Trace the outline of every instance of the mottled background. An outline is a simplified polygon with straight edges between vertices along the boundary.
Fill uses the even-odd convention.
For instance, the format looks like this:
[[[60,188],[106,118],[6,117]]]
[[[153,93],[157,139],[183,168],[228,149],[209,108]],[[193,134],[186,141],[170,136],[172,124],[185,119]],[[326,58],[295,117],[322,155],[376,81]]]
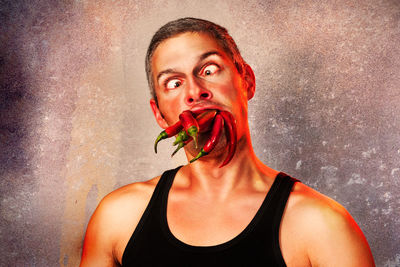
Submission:
[[[148,105],[149,95],[144,73],[144,55],[152,34],[162,25],[172,19],[188,16],[205,18],[227,27],[257,76],[257,91],[248,108],[253,144],[260,159],[273,168],[286,172],[344,205],[351,213],[366,235],[378,266],[400,266],[400,0],[333,1],[240,1],[189,0],[149,1],[102,1],[0,0],[0,195],[0,266],[76,266],[79,262],[84,232],[89,218],[100,199],[110,191],[125,184],[154,177],[164,170],[186,163],[183,153],[169,161],[171,150],[168,142],[160,144],[160,154],[154,155],[152,147],[154,138],[159,131]]]

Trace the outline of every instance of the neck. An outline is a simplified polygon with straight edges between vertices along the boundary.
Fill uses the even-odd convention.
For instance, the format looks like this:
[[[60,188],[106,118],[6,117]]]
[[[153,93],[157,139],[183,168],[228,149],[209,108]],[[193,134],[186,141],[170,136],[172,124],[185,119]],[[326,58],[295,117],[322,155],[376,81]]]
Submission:
[[[270,185],[278,172],[263,164],[256,156],[252,146],[249,131],[238,141],[235,155],[229,163],[220,169],[219,167],[226,155],[225,153],[215,156],[211,155],[201,158],[195,162],[186,166],[183,170],[184,175],[187,179],[188,185],[194,190],[198,190],[206,193],[211,198],[217,198],[221,199],[225,198],[234,191],[241,190],[256,190],[265,191],[266,186]],[[192,156],[186,150],[186,154],[189,160]]]

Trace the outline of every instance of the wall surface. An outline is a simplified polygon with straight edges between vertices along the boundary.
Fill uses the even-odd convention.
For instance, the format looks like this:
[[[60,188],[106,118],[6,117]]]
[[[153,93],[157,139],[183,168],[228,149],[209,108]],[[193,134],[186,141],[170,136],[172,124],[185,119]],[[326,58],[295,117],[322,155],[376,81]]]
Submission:
[[[310,186],[338,201],[351,213],[365,234],[371,246],[377,266],[400,266],[400,2],[395,0],[331,1],[256,1],[173,0],[165,1],[98,1],[2,0],[0,4],[0,253],[0,266],[78,266],[83,237],[88,220],[101,198],[111,191],[125,184],[146,180],[178,165],[187,163],[182,152],[169,161],[170,148],[168,142],[160,144],[160,153],[155,155],[152,149],[154,137],[160,132],[148,104],[149,96],[144,69],[144,55],[152,34],[163,24],[173,19],[190,16],[208,19],[226,27],[237,42],[246,61],[253,67],[257,80],[256,96],[249,102],[249,118],[254,147],[259,158],[271,167],[288,173]]]

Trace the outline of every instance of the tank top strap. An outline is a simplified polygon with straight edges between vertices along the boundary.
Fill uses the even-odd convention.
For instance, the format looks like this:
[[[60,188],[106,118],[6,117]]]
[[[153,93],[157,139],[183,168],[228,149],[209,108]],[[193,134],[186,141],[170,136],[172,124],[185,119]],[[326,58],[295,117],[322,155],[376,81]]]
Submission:
[[[279,236],[281,222],[284,211],[290,194],[295,183],[300,181],[280,171],[276,179],[280,179],[277,182],[277,187],[272,197],[271,202],[271,207],[274,207],[274,211],[272,223],[272,234],[273,242],[274,246],[272,246],[274,251],[275,256],[283,262],[284,262],[282,254],[280,249]]]
[[[176,174],[182,166],[179,166],[174,169],[171,169],[166,171],[162,174],[160,179],[158,183],[154,192],[154,194],[157,194],[157,196],[165,192],[166,190],[169,191]]]
[[[155,188],[151,198],[147,206],[144,214],[142,215],[146,216],[146,213],[150,211],[150,210],[154,210],[154,206],[158,206],[160,203],[160,197],[167,191],[168,191],[173,181],[175,176],[178,171],[182,166],[179,166],[179,167],[165,171],[161,176]]]
[[[162,204],[162,198],[164,194],[168,192],[171,186],[175,176],[178,171],[182,166],[178,166],[177,168],[168,170],[163,173],[160,178],[157,184],[150,200],[142,217],[143,221],[145,221],[149,213],[157,212],[153,215],[157,217],[160,215],[157,211],[161,210],[160,209],[160,205]],[[142,224],[142,220],[140,220],[140,221],[137,228],[141,228]]]
[[[122,258],[122,263],[126,262],[129,257],[128,252],[133,249],[135,237],[141,234],[149,220],[150,222],[155,220],[158,221],[160,217],[160,212],[158,212],[160,209],[161,199],[164,193],[168,191],[175,176],[178,171],[182,166],[165,171],[161,176],[156,186],[144,212],[138,223],[136,227],[133,231],[133,233],[124,251]]]

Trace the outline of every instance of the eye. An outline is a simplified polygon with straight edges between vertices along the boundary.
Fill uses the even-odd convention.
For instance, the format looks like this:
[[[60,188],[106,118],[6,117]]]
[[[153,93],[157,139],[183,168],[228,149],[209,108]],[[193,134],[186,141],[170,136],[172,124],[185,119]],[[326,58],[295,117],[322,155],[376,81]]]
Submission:
[[[170,79],[172,80],[168,80],[165,84],[165,87],[168,89],[174,89],[180,86],[181,86],[182,82],[178,79]]]
[[[203,69],[201,73],[201,75],[208,76],[215,74],[217,71],[218,73],[219,68],[218,66],[214,64],[209,64],[211,65],[208,65],[204,68]]]

